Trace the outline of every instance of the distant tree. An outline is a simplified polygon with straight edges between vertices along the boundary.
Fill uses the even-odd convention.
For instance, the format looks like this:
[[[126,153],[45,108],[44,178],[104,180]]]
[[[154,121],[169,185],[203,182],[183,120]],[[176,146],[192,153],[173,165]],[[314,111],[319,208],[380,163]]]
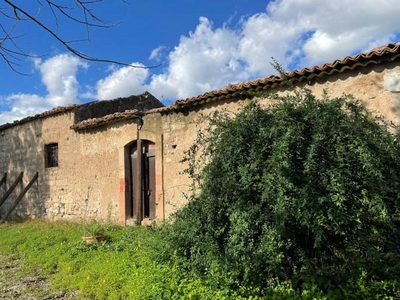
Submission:
[[[308,91],[285,97],[276,97],[272,105],[264,109],[254,101],[233,118],[222,113],[209,117],[210,127],[200,131],[198,138],[187,153],[188,173],[194,180],[196,188],[187,205],[176,214],[172,241],[177,255],[187,268],[205,276],[211,275],[231,287],[249,286],[266,292],[279,282],[289,282],[292,287],[301,291],[313,286],[329,295],[329,299],[367,299],[399,295],[400,277],[400,144],[396,131],[379,118],[372,117],[362,105],[347,97],[318,99]]]
[[[3,5],[0,9],[0,40],[0,55],[4,62],[14,71],[21,73],[18,69],[22,60],[20,59],[32,56],[29,52],[19,46],[19,39],[23,37],[14,34],[18,26],[25,22],[29,22],[43,30],[44,34],[48,34],[61,44],[71,53],[87,61],[115,63],[121,65],[129,66],[137,68],[147,68],[139,65],[134,65],[104,58],[97,58],[81,52],[71,45],[78,40],[67,40],[60,36],[58,32],[60,23],[67,22],[66,24],[76,23],[82,26],[86,30],[87,36],[86,40],[90,40],[90,27],[98,27],[106,29],[116,25],[106,21],[93,12],[93,7],[104,0],[36,0],[38,9],[35,14],[31,13],[28,8],[33,0],[19,1],[3,0]],[[42,20],[39,15],[44,12],[53,14],[53,21],[48,23]],[[120,1],[125,2],[125,0]]]

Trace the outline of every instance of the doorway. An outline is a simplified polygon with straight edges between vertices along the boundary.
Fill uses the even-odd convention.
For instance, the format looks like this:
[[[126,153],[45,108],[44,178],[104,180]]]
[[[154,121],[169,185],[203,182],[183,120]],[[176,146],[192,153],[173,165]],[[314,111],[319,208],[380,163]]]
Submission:
[[[155,211],[156,207],[155,190],[156,185],[155,180],[155,145],[153,142],[146,140],[141,140],[139,144],[140,146],[141,155],[138,155],[138,144],[136,141],[130,148],[130,195],[130,203],[127,203],[128,217],[133,218],[140,222],[144,219],[155,219],[156,215]],[[139,163],[138,157],[142,157]],[[137,192],[139,188],[141,192]],[[140,173],[138,169],[138,168],[140,168]],[[140,179],[137,179],[139,175]]]

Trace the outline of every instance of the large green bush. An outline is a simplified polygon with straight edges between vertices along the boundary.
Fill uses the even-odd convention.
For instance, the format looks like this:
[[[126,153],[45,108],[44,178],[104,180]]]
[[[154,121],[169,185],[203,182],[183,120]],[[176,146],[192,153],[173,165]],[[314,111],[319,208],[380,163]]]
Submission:
[[[176,214],[172,241],[183,266],[207,278],[214,277],[216,286],[227,286],[232,289],[247,287],[266,295],[284,281],[300,293],[312,290],[337,298],[399,296],[400,260],[400,144],[394,129],[380,118],[373,117],[357,102],[348,97],[316,99],[308,90],[283,97],[275,96],[273,105],[263,109],[256,101],[245,107],[233,118],[224,113],[219,113],[207,118],[210,126],[200,132],[196,142],[187,153],[188,173],[194,180],[194,188],[188,204]]]

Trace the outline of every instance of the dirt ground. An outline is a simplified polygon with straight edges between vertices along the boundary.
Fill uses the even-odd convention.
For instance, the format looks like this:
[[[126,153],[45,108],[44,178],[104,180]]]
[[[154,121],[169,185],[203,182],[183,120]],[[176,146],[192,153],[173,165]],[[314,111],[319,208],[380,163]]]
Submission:
[[[40,300],[61,299],[59,300],[68,299],[76,299],[78,295],[77,293],[68,294],[55,291],[51,289],[47,277],[30,276],[24,273],[23,274],[19,259],[10,258],[0,255],[0,299],[5,299],[9,300],[13,299],[24,300]]]

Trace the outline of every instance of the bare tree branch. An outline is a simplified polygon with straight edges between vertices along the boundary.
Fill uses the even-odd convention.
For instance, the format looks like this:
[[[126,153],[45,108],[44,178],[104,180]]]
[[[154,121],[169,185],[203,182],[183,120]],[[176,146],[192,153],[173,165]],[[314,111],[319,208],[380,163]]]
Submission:
[[[76,49],[71,44],[83,40],[67,40],[63,38],[58,34],[59,26],[59,18],[76,23],[85,27],[87,37],[86,41],[90,41],[90,28],[95,27],[108,29],[116,25],[102,19],[95,14],[91,8],[92,5],[102,2],[104,0],[70,0],[74,5],[68,6],[58,3],[57,0],[38,0],[39,11],[36,15],[31,13],[20,4],[16,4],[14,0],[2,0],[8,6],[0,8],[0,15],[14,23],[6,28],[0,20],[0,34],[3,33],[3,37],[0,36],[0,59],[3,59],[8,66],[14,71],[20,74],[27,75],[17,70],[23,57],[35,57],[26,53],[19,48],[16,40],[21,36],[13,36],[12,34],[20,23],[28,21],[32,22],[66,48],[70,52],[76,56],[85,60],[95,62],[111,63],[129,67],[146,69],[159,67],[159,65],[151,66],[134,65],[110,59],[93,57]],[[41,12],[40,8],[47,7],[49,11],[54,16],[54,23],[50,24],[44,23],[39,17]],[[6,46],[7,44],[11,45],[12,49]],[[78,12],[81,16],[76,16]],[[125,4],[126,0],[122,0]]]

